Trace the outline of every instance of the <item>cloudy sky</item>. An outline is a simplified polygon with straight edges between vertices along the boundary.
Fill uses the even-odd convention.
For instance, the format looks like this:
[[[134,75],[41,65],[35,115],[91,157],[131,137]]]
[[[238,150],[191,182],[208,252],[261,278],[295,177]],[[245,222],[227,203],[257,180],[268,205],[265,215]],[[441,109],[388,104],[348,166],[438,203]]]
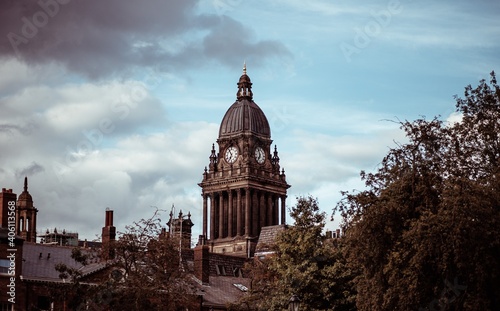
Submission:
[[[24,175],[29,177],[29,189],[39,210],[38,231],[56,227],[79,232],[81,238],[94,239],[102,228],[106,206],[113,209],[118,230],[135,220],[153,215],[154,206],[169,211],[172,205],[193,215],[195,237],[201,232],[201,190],[198,186],[225,111],[235,101],[236,85],[245,60],[253,84],[254,99],[266,115],[290,185],[288,205],[294,204],[296,196],[310,194],[318,198],[321,208],[330,215],[343,190],[362,189],[360,170],[374,171],[390,147],[404,138],[395,121],[440,115],[445,120],[454,113],[454,94],[461,95],[466,84],[476,85],[493,70],[500,71],[500,3],[496,1],[404,1],[295,0],[255,1],[231,0],[152,0],[139,2],[130,0],[61,0],[19,1],[0,1],[0,182],[2,188],[13,188],[17,194],[21,194]],[[328,224],[335,230],[336,222]]]

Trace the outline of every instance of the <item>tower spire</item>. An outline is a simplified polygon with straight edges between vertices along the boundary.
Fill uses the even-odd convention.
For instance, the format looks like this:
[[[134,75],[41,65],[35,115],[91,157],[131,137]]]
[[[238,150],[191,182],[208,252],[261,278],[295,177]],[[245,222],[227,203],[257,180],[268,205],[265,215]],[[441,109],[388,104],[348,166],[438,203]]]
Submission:
[[[16,216],[19,222],[16,229],[18,235],[20,235],[27,242],[36,242],[36,221],[38,209],[35,208],[33,204],[33,200],[28,190],[28,179],[25,175],[24,184],[24,188],[22,193],[18,198],[17,203]]]
[[[246,65],[246,61],[244,61],[243,70],[243,75],[246,75],[247,74],[246,70],[247,72]]]

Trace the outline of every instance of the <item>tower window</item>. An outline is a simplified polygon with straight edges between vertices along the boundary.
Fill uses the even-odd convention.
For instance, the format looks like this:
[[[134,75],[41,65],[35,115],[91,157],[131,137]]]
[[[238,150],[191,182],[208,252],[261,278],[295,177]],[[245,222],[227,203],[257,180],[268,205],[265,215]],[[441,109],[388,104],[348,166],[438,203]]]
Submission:
[[[19,231],[24,231],[24,217],[20,217],[19,222]]]

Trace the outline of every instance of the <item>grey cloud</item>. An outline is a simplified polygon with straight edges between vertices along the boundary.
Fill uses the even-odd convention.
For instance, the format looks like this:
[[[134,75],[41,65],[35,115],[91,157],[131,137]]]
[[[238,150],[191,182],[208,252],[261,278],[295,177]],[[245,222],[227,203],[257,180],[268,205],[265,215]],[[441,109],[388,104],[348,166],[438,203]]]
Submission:
[[[30,135],[36,127],[33,123],[29,123],[24,125],[8,124],[0,124],[0,133],[6,133],[4,134],[14,135],[15,133],[19,133],[23,135]]]
[[[13,134],[13,132],[21,132],[22,128],[21,127],[17,125],[7,124],[0,124],[0,132],[3,132],[9,134]]]
[[[41,172],[45,172],[45,168],[41,165],[35,162],[32,162],[31,164],[24,168],[16,171],[15,176],[19,179],[23,178],[25,176],[31,176]]]
[[[197,1],[154,0],[140,3],[132,0],[112,0],[103,2],[95,0],[42,0],[38,1],[0,1],[0,57],[16,57],[30,64],[39,64],[53,62],[61,63],[69,70],[91,78],[100,78],[115,74],[129,74],[136,66],[146,66],[171,70],[177,70],[197,65],[205,59],[214,59],[223,64],[233,61],[241,62],[241,57],[254,57],[259,60],[281,55],[291,55],[280,42],[249,40],[249,30],[238,22],[227,17],[219,17],[211,15],[198,15],[194,12]],[[173,49],[167,46],[176,40],[181,40],[183,44]]]
[[[267,40],[254,42],[253,33],[235,20],[226,17],[221,19],[219,24],[215,27],[211,33],[204,38],[203,45],[204,53],[212,58],[218,59],[221,63],[232,64],[241,62],[242,57],[250,61],[254,65],[262,65],[262,55],[269,57],[291,57],[291,54],[284,45],[276,41]]]

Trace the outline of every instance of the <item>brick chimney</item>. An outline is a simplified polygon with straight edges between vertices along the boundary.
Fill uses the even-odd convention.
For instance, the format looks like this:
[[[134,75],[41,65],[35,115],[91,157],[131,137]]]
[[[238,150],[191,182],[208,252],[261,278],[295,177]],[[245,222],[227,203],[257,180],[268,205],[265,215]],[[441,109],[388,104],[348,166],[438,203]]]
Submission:
[[[112,248],[112,244],[116,237],[116,227],[113,226],[113,210],[107,208],[105,214],[105,225],[102,229],[102,259],[107,260],[114,258],[114,251]]]
[[[194,274],[196,278],[202,282],[202,284],[207,285],[209,284],[209,273],[210,269],[209,260],[209,246],[203,243],[199,243],[194,249]],[[204,241],[203,236],[200,236],[200,241]]]
[[[14,218],[12,219],[11,226],[16,226],[16,207],[17,195],[10,189],[2,188],[2,192],[0,194],[1,213],[0,214],[0,226],[4,228],[9,228],[9,223],[8,219],[9,215]]]

